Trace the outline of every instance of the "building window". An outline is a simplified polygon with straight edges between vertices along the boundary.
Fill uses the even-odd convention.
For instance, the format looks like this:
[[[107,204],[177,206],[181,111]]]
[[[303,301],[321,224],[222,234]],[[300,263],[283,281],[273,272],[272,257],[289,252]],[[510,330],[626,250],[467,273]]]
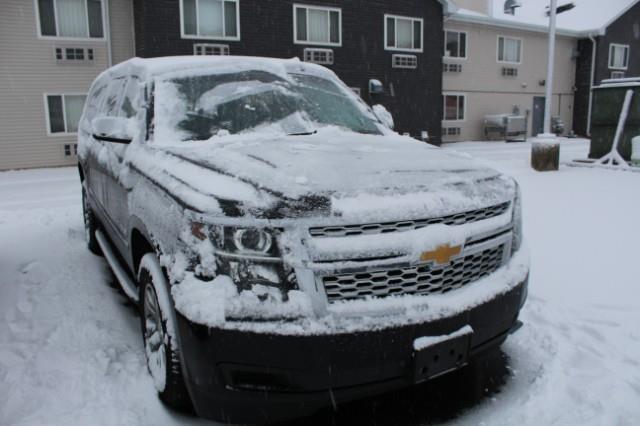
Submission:
[[[82,113],[86,97],[86,95],[46,95],[46,107],[48,122],[48,130],[49,134],[65,134],[77,132],[78,123]]]
[[[625,70],[628,68],[629,54],[629,45],[611,44],[609,54],[609,69],[621,69]]]
[[[418,61],[416,55],[393,54],[392,57],[392,67],[395,68],[416,69]]]
[[[329,45],[337,46],[341,45],[341,9],[337,8],[330,8],[302,5],[294,4],[294,42],[298,44],[306,44]]]
[[[40,35],[46,37],[89,38],[95,38],[102,39],[104,36],[103,11],[102,0],[36,0],[39,19],[39,27]]]
[[[334,54],[332,49],[306,48],[304,50],[304,61],[313,63],[326,65],[330,65],[334,63]]]
[[[623,71],[612,71],[611,74],[610,78],[613,79],[622,79],[626,77],[626,73]]]
[[[444,63],[443,66],[443,71],[446,73],[461,73],[462,71],[462,64],[452,64]]]
[[[423,20],[418,18],[412,18],[389,15],[385,15],[385,48],[388,50],[397,50],[422,52],[423,26]]]
[[[181,0],[180,4],[181,6],[182,38],[189,38],[216,39],[240,40],[240,26],[238,4],[239,0]]]
[[[498,46],[497,50],[498,62],[511,63],[515,63],[519,64],[522,60],[522,40],[517,38],[498,36]]]
[[[445,50],[444,57],[449,58],[466,59],[467,47],[467,36],[465,32],[446,30],[445,33]]]
[[[455,94],[447,94],[443,96],[444,100],[444,121],[464,121],[465,117],[465,108],[466,102],[465,95]]]
[[[229,47],[228,45],[216,44],[194,44],[194,55],[222,55],[222,56],[230,54]]]

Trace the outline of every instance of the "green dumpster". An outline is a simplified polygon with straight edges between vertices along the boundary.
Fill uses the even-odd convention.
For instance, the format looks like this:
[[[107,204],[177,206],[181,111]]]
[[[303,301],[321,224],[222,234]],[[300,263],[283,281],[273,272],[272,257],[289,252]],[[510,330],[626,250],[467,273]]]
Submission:
[[[594,87],[593,106],[591,120],[591,141],[589,157],[596,159],[602,157],[611,151],[626,92],[630,89],[634,91],[630,109],[618,148],[620,155],[628,162],[631,158],[631,140],[635,137],[640,135],[640,79],[615,83],[607,83]]]

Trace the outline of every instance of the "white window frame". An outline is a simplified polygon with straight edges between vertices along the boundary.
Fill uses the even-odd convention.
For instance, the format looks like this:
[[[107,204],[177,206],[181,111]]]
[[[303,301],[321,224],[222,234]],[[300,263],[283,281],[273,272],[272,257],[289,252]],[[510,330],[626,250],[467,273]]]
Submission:
[[[91,63],[95,61],[96,53],[96,49],[93,47],[64,46],[55,45],[51,47],[53,47],[53,56],[57,63],[80,64],[87,63]],[[82,49],[84,52],[84,59],[79,60],[77,59],[68,59],[66,53],[66,49]],[[62,59],[57,59],[57,49],[61,49]],[[92,54],[93,58],[89,58],[89,51],[92,50]]]
[[[502,35],[498,35],[496,39],[496,60],[498,63],[505,64],[519,65],[523,63],[524,49],[524,41],[522,38],[510,36]],[[499,42],[501,38],[506,40],[507,39],[518,40],[520,43],[520,57],[518,62],[501,60],[499,59],[500,55],[500,51],[499,50],[500,44]]]
[[[321,46],[327,46],[342,47],[342,10],[341,8],[310,5],[298,3],[293,3],[293,28],[294,44]],[[338,24],[338,34],[339,42],[315,42],[309,40],[309,22],[308,11],[310,10],[316,10],[327,11],[328,14],[333,11],[338,13],[339,20]],[[307,40],[298,40],[297,33],[297,8],[302,8],[306,10],[307,24]],[[329,17],[328,22],[329,39],[331,35],[330,29],[331,21]]]
[[[418,69],[418,59],[416,55],[408,54],[392,54],[392,68],[399,69]],[[403,60],[415,60],[415,66],[412,65],[402,64]]]
[[[420,18],[399,15],[385,14],[384,17],[384,38],[383,42],[384,44],[385,50],[392,51],[407,52],[422,53],[424,49],[424,19]],[[419,49],[411,48],[405,48],[391,47],[387,46],[387,40],[388,30],[387,26],[388,18],[393,18],[396,22],[394,26],[395,34],[395,43],[397,47],[397,39],[398,41],[397,32],[398,27],[397,22],[398,18],[399,19],[412,21],[412,39],[415,39],[414,31],[414,27],[413,23],[416,21],[420,22],[420,33],[421,46]]]
[[[230,55],[230,46],[226,44],[204,43],[194,43],[193,48],[193,52],[194,56],[226,56]],[[197,54],[197,49],[199,48],[204,49],[208,47],[221,49],[219,50],[223,51],[226,50],[227,52],[226,54],[216,55],[208,55],[204,54],[200,55]]]
[[[469,44],[469,36],[467,31],[465,31],[454,29],[444,29],[445,34],[444,41],[444,52],[443,58],[449,60],[468,60]],[[459,34],[465,34],[465,57],[458,56],[460,57],[447,56],[446,53],[447,49],[446,48],[446,32],[455,32]],[[458,43],[460,43],[460,39],[458,37]]]
[[[224,0],[235,2],[236,6],[236,21],[237,35],[231,37],[223,35],[222,36],[198,35],[185,34],[184,25],[184,11],[183,0],[178,0],[180,13],[180,30],[182,39],[212,40],[241,41],[240,12],[240,0]],[[198,2],[196,1],[196,30],[199,34],[200,30],[198,24]],[[222,20],[223,30],[223,34],[226,34],[226,21],[224,15]],[[224,13],[224,4],[223,6],[223,15]]]
[[[626,78],[626,72],[624,71],[617,71],[615,70],[611,72],[610,77],[612,79],[619,79]],[[622,74],[622,76],[616,77],[614,77],[614,73],[615,74],[618,73]]]
[[[462,123],[466,121],[467,115],[467,97],[465,93],[455,92],[443,92],[443,118],[442,123],[444,123],[442,127],[447,127],[446,124],[455,123]],[[462,111],[463,119],[457,119],[453,120],[444,118],[446,117],[446,97],[449,96],[464,97],[464,106]],[[451,127],[456,127],[454,126],[448,126]]]
[[[334,63],[335,57],[333,49],[321,48],[305,48],[303,51],[303,58],[304,62],[313,63],[323,65],[333,65]],[[324,61],[316,61],[306,59],[309,53],[312,57],[315,52],[321,53],[325,53],[330,60]]]
[[[77,132],[68,132],[67,129],[66,107],[64,99],[65,96],[85,96],[85,106],[86,104],[86,98],[88,97],[88,93],[78,92],[70,92],[68,93],[44,93],[43,98],[45,110],[46,132],[48,136],[53,137],[66,136],[70,136],[77,135]],[[65,130],[64,132],[58,132],[52,133],[50,126],[50,115],[48,103],[48,96],[62,96],[62,111]],[[79,119],[78,126],[80,123]]]
[[[71,37],[42,35],[40,20],[40,12],[38,2],[38,0],[34,0],[35,15],[38,39],[48,40],[69,41],[107,41],[110,33],[107,27],[105,12],[106,14],[105,0],[100,0],[101,4],[101,12],[103,35],[101,38],[95,37]],[[59,34],[56,0],[53,0],[54,4],[54,18],[56,30],[56,34]],[[90,34],[90,30],[89,23],[87,6],[85,0],[85,13],[87,17],[87,35]]]
[[[614,70],[621,70],[625,71],[629,69],[628,68],[630,57],[630,45],[614,43],[611,43],[609,48],[608,67],[609,69]],[[622,48],[626,49],[627,52],[626,57],[626,66],[624,67],[615,67],[611,65],[612,56],[614,48]]]

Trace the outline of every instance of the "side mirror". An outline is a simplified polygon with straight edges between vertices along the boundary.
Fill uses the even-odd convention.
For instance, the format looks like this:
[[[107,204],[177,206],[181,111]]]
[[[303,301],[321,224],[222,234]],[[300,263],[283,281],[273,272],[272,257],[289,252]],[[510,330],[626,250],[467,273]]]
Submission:
[[[372,105],[372,109],[374,114],[382,124],[390,129],[394,130],[394,121],[392,115],[384,106],[380,104]]]
[[[92,135],[96,140],[115,143],[127,144],[131,143],[133,136],[129,129],[129,119],[122,117],[105,117],[96,117],[92,123]]]

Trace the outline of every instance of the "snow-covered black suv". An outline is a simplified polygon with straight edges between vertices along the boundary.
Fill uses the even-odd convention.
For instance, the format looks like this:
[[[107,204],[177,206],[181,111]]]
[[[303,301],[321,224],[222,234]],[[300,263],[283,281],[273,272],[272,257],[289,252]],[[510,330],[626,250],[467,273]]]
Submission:
[[[519,325],[518,314],[527,296],[528,256],[522,245],[519,186],[511,179],[464,157],[391,132],[335,74],[322,67],[293,60],[231,57],[176,57],[129,60],[102,73],[92,85],[79,126],[79,154],[88,248],[104,255],[126,294],[139,305],[148,368],[162,400],[175,407],[193,407],[200,416],[236,422],[282,419],[311,413],[321,407],[418,383],[461,367],[480,352],[497,346]]]

